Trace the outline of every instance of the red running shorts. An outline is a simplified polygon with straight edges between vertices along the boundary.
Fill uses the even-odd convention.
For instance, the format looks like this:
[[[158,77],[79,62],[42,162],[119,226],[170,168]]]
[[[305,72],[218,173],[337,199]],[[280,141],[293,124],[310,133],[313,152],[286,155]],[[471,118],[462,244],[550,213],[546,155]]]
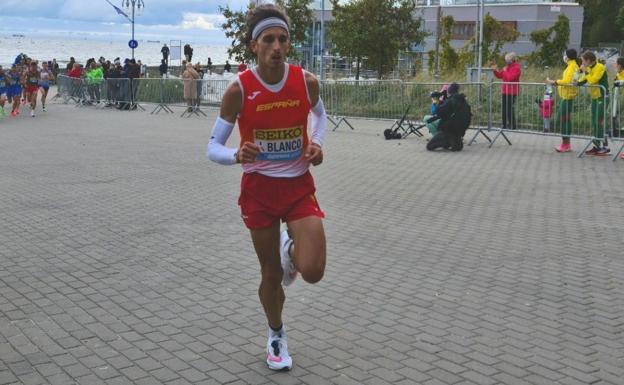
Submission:
[[[258,173],[244,173],[241,182],[241,192],[238,203],[241,208],[241,215],[247,228],[252,229],[257,229],[269,227],[277,220],[288,222],[310,216],[325,217],[324,212],[320,208],[314,194],[316,190],[311,173],[307,172],[301,176],[290,178],[269,177]]]

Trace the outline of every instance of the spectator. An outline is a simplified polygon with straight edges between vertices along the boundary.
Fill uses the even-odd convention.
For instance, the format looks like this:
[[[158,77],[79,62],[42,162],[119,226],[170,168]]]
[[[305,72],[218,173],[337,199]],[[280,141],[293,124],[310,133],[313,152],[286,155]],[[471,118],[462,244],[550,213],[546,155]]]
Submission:
[[[168,65],[168,59],[170,54],[170,50],[168,46],[165,43],[161,49],[161,51],[163,58],[162,60]]]
[[[68,74],[74,67],[75,59],[74,57],[70,57],[70,59],[66,66],[66,70]]]
[[[202,84],[203,86],[202,80],[204,76],[204,72],[201,68],[201,66],[199,62],[194,66],[194,68],[198,75],[197,86],[197,96],[195,105],[199,106],[200,104],[202,93]]]
[[[147,66],[142,64],[141,60],[138,60],[137,64],[139,68],[140,73],[140,77],[142,78],[146,77],[147,73]]]
[[[100,90],[100,86],[103,80],[103,72],[101,67],[99,63],[92,61],[89,69],[86,74],[87,88],[90,99],[90,103],[99,103],[101,97]]]
[[[52,61],[51,68],[53,76],[54,76],[55,82],[56,84],[56,80],[60,71],[60,67],[55,58]]]
[[[503,81],[502,88],[502,128],[515,130],[517,128],[515,112],[514,110],[515,101],[519,92],[519,84],[521,73],[521,68],[519,64],[516,60],[516,54],[512,52],[505,55],[505,67],[499,71],[495,63],[491,67],[495,76]]]
[[[554,104],[552,92],[552,86],[548,85],[546,88],[543,98],[543,100],[536,100],[538,106],[540,111],[541,116],[543,120],[543,132],[546,133],[550,132],[550,121],[554,107]]]
[[[188,106],[188,111],[190,112],[195,104],[195,99],[197,99],[197,89],[196,82],[199,78],[199,74],[195,71],[191,63],[187,63],[186,68],[182,75],[183,82],[184,86],[183,93]]]
[[[193,49],[190,45],[191,44],[186,44],[184,47],[184,55],[186,59],[187,63],[192,63]]]
[[[187,60],[183,59],[185,60],[182,60],[181,65],[179,76],[182,77],[182,75],[186,69]]]
[[[566,69],[563,71],[562,78],[557,80],[552,80],[547,78],[546,82],[550,85],[554,85],[558,86],[557,93],[561,99],[559,106],[556,110],[555,120],[560,123],[562,134],[562,143],[554,149],[558,152],[563,153],[572,151],[570,141],[570,137],[572,129],[572,123],[573,101],[576,97],[578,93],[578,88],[573,86],[578,76],[579,67],[577,61],[577,51],[574,49],[567,49],[562,59],[566,65]]]
[[[106,107],[111,107],[116,105],[119,98],[119,80],[118,80],[121,76],[121,67],[119,58],[116,58],[114,62],[110,67],[105,73],[105,76],[107,80],[107,97],[106,95],[107,101]]]
[[[210,57],[208,57],[207,63],[207,67],[206,67],[208,72],[210,75],[212,74],[213,64]]]
[[[131,59],[128,64],[127,74],[128,76],[130,88],[130,96],[131,104],[130,109],[137,109],[136,102],[136,97],[138,89],[138,80],[140,77],[140,68],[138,64],[135,59]]]
[[[620,110],[619,106],[620,100],[621,90],[624,85],[624,57],[619,56],[614,64],[616,75],[614,83],[614,90],[612,112],[612,118],[613,136],[617,137],[621,137],[622,135],[620,124]],[[622,159],[624,159],[624,152],[622,155]]]
[[[605,65],[597,61],[595,54],[590,51],[585,51],[581,56],[582,62],[580,69],[581,76],[577,85],[589,85],[594,86],[589,89],[591,97],[591,115],[594,139],[593,141],[594,147],[586,152],[587,155],[607,155],[610,151],[604,131],[605,119],[605,99],[608,98],[608,92],[609,88],[608,77]]]
[[[162,59],[159,68],[160,77],[163,78],[167,78],[168,76],[168,67],[167,63],[165,59]]]
[[[434,91],[430,93],[430,97],[432,102],[430,113],[430,115],[426,115],[423,117],[423,121],[426,122],[432,117],[437,115],[438,108],[446,98],[448,86],[444,85],[440,91]],[[438,132],[438,127],[440,120],[435,120],[430,123],[425,124],[433,138]]]
[[[72,79],[70,87],[70,95],[75,98],[81,99],[80,91],[81,89],[81,81],[82,71],[80,65],[74,61],[72,69],[68,72],[68,76]]]
[[[247,65],[243,62],[241,62],[238,67],[236,71],[240,73],[246,70],[247,69]]]
[[[453,151],[461,151],[463,148],[463,136],[470,123],[470,108],[465,98],[465,94],[459,94],[459,85],[453,82],[448,88],[447,93],[448,97],[445,102],[439,105],[436,115],[429,119],[426,123],[430,123],[436,120],[440,120],[437,133],[426,145],[427,150],[432,151],[440,148],[444,148]]]
[[[227,59],[224,66],[224,72],[231,72],[231,66],[228,61]]]

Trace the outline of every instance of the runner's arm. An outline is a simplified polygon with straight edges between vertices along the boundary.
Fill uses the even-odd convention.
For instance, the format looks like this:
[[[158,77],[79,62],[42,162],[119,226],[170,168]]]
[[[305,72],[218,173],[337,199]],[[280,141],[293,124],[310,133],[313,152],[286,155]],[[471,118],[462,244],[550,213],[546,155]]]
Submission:
[[[310,102],[312,106],[311,111],[312,112],[311,121],[312,135],[311,142],[321,147],[322,147],[324,140],[327,124],[327,117],[321,97],[320,99],[319,83],[315,76],[311,73],[305,72],[305,78]]]
[[[238,153],[238,148],[231,148],[224,146],[233,130],[236,119],[242,107],[242,91],[238,82],[234,82],[229,85],[224,94],[220,112],[220,116],[216,119],[207,148],[207,157],[214,162],[225,165],[231,165],[239,162]]]

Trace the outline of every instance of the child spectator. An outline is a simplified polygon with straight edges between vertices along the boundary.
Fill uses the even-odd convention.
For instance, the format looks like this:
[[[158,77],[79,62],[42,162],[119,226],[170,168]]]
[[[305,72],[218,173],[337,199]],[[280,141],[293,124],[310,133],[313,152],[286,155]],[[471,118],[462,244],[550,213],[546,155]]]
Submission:
[[[447,91],[448,85],[444,85],[440,91],[434,91],[430,93],[432,103],[430,112],[432,114],[423,116],[423,121],[426,122],[432,117],[437,115],[438,106],[444,101],[447,95]],[[440,120],[436,120],[426,124],[426,126],[433,138],[438,132],[438,127]]]
[[[543,132],[550,132],[550,119],[552,115],[554,107],[554,101],[552,98],[552,88],[549,84],[547,87],[542,101],[536,100],[539,107],[541,116],[543,119]]]

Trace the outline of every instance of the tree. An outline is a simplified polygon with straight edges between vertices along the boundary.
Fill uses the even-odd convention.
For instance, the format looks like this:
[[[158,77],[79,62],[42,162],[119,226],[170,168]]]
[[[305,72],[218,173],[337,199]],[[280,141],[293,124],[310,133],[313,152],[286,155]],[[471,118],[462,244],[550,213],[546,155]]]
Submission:
[[[513,42],[517,40],[519,33],[513,26],[499,21],[488,13],[484,16],[482,47],[482,62],[486,63],[490,61],[502,61],[501,51],[504,44]],[[465,67],[471,65],[476,44],[474,37],[470,39],[468,43],[457,52],[450,44],[453,35],[454,21],[453,16],[446,16],[441,19],[441,34],[440,39],[441,51],[440,55],[441,69],[446,72],[451,72]]]
[[[619,42],[624,39],[624,24],[617,28],[613,28],[616,24],[617,19],[619,14],[624,14],[624,5],[621,0],[579,0],[579,4],[584,7],[584,17],[582,33],[582,46],[587,47],[596,46],[602,42]]]
[[[312,11],[310,5],[313,0],[277,0],[276,4],[284,9],[290,20],[290,32],[291,41],[293,46],[302,46],[308,39],[307,31],[314,20]],[[291,57],[296,53],[291,50]]]
[[[329,28],[329,35],[337,53],[342,56],[355,59],[358,64],[363,59],[369,68],[376,70],[379,79],[394,69],[399,51],[410,49],[411,44],[423,42],[425,34],[421,29],[421,18],[413,16],[417,4],[412,0],[352,0],[345,4],[340,4],[338,0],[332,0],[334,19]]]
[[[562,54],[567,48],[569,41],[570,30],[569,19],[565,14],[561,13],[553,26],[545,29],[533,31],[530,35],[530,40],[535,44],[537,48],[529,57],[529,63],[541,66],[553,66],[559,63]]]
[[[454,71],[457,67],[457,62],[459,57],[457,53],[450,43],[452,38],[454,23],[454,18],[451,16],[443,16],[440,21],[440,31],[441,31],[439,40],[440,44],[440,69],[446,73]]]
[[[228,56],[231,60],[233,58],[238,62],[245,62],[250,63],[255,61],[255,56],[251,54],[244,43],[243,43],[246,32],[246,12],[240,11],[234,11],[229,8],[229,6],[223,7],[219,6],[219,11],[222,13],[226,20],[221,26],[225,33],[226,37],[232,40],[231,45],[227,50]],[[254,8],[254,3],[249,3],[247,10],[250,11]]]
[[[244,39],[247,32],[246,15],[255,7],[254,3],[250,2],[247,7],[247,11],[234,11],[227,6],[218,8],[226,20],[221,26],[224,31],[227,38],[232,39],[231,45],[227,50],[229,58],[233,58],[239,62],[255,62],[255,56],[248,49],[244,42]],[[307,40],[306,32],[313,19],[312,12],[309,6],[312,0],[277,0],[275,4],[284,9],[290,20],[290,32],[291,44],[295,46],[303,44]],[[295,50],[291,50],[290,56],[296,56]]]
[[[368,28],[367,24],[362,22],[364,15],[364,10],[360,3],[356,2],[350,2],[342,6],[333,3],[333,9],[332,14],[333,20],[328,26],[328,36],[335,48],[337,54],[356,61],[356,73],[355,78],[359,81],[360,70],[360,66],[366,52],[368,43],[366,40],[361,38],[366,32]]]
[[[499,21],[488,13],[484,16],[482,47],[482,59],[483,63],[494,61],[501,62],[503,58],[502,59],[501,51],[504,44],[515,42],[519,36],[519,32],[512,26]]]

